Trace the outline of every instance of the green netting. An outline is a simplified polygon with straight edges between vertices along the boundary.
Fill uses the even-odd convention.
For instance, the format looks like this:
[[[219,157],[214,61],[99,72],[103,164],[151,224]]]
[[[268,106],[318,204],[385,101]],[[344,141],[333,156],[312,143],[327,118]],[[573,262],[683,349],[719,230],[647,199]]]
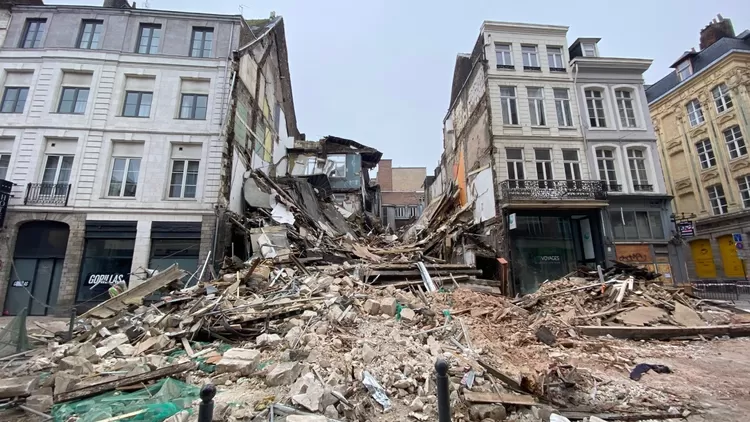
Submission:
[[[77,422],[92,422],[140,411],[146,411],[120,421],[138,421],[159,422],[183,410],[190,410],[193,401],[199,399],[200,388],[170,378],[166,378],[147,388],[130,393],[110,392],[86,399],[53,405],[52,414],[55,421],[66,421],[72,416],[79,416]]]
[[[26,328],[26,321],[27,311],[25,307],[21,312],[10,321],[5,327],[0,330],[0,358],[4,357],[25,351],[30,348]]]

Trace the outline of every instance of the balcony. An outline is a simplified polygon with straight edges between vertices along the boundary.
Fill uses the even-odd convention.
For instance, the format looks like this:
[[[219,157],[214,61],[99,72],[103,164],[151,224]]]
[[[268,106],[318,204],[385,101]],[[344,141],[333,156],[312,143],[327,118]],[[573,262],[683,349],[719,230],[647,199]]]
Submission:
[[[56,206],[67,207],[71,184],[29,183],[27,187],[26,194],[24,200],[24,205]]]
[[[607,194],[606,183],[598,180],[505,180],[500,183],[503,203],[513,203],[533,201],[540,201],[546,203],[550,201],[607,201]]]
[[[634,184],[632,189],[636,192],[653,192],[653,185],[647,184]]]
[[[610,183],[604,182],[606,181],[601,181],[604,190],[608,192],[622,192],[622,185],[610,182]]]

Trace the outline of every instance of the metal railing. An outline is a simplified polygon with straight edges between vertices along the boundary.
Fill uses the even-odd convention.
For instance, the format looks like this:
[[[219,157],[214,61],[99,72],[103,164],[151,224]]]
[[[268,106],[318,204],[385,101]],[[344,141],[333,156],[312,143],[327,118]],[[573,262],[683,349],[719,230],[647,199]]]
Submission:
[[[67,184],[35,183],[28,183],[26,193],[24,200],[24,205],[35,205],[58,206],[67,206],[71,185]]]
[[[653,185],[647,184],[634,184],[633,187],[635,192],[653,192]]]
[[[746,299],[750,298],[750,281],[744,280],[726,280],[716,279],[714,280],[699,280],[691,282],[693,294],[704,299],[729,300],[738,300],[741,298]]]
[[[505,180],[500,183],[502,195],[502,201],[507,202],[529,200],[607,200],[607,191],[605,182],[592,180]]]
[[[622,185],[615,183],[608,183],[604,181],[602,181],[605,190],[609,192],[621,192],[622,190]]]

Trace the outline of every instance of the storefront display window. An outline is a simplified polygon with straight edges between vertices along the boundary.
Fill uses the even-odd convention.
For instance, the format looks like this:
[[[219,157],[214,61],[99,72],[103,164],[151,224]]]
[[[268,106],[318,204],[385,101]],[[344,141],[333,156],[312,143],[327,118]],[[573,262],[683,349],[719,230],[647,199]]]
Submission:
[[[85,247],[82,265],[82,276],[78,291],[77,299],[79,302],[93,299],[96,303],[107,299],[107,291],[111,285],[121,281],[128,283],[135,243],[135,239],[87,239]]]
[[[613,211],[610,211],[610,218],[613,234],[615,240],[661,240],[665,239],[664,229],[659,211],[633,211],[629,210],[623,211]]]
[[[198,265],[198,261],[200,246],[200,239],[152,239],[151,252],[149,267],[151,269],[163,270],[174,264],[178,264],[179,268],[191,273],[196,271]]]

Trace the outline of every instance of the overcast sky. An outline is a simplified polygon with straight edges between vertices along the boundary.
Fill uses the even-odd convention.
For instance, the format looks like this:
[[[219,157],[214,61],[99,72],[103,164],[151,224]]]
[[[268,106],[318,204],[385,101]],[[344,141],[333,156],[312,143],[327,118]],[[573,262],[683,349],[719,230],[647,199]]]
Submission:
[[[670,70],[669,65],[685,50],[698,46],[699,32],[717,13],[732,19],[736,34],[750,27],[750,0],[629,0],[625,1],[593,0],[480,1],[408,0],[147,0],[150,9],[236,14],[241,11],[245,18],[266,18],[272,10],[284,17],[295,105],[299,129],[312,141],[329,134],[352,139],[381,150],[386,158],[392,158],[394,166],[426,166],[431,175],[442,151],[442,122],[448,107],[455,56],[460,52],[471,52],[483,20],[568,25],[568,43],[579,37],[600,37],[599,49],[602,56],[649,58],[655,60],[646,75],[646,83],[654,83]],[[100,5],[101,1],[45,0],[45,4],[77,4]],[[143,7],[145,2],[140,0],[136,6]]]

